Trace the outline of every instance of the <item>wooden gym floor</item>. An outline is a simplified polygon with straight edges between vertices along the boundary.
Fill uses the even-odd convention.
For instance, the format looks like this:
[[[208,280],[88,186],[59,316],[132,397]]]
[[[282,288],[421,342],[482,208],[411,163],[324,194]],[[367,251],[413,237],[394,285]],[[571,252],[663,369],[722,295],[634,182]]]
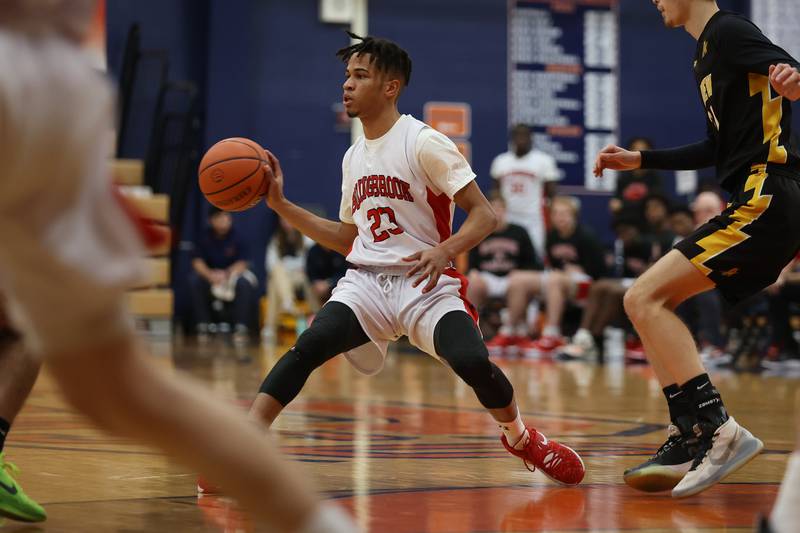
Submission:
[[[343,360],[334,360],[314,374],[299,399],[279,418],[276,429],[284,450],[315,483],[318,489],[350,510],[364,530],[377,533],[583,531],[751,531],[757,514],[771,508],[794,437],[794,399],[800,382],[781,378],[715,373],[714,380],[735,417],[766,442],[765,453],[722,484],[697,497],[675,502],[666,494],[639,494],[622,484],[621,471],[647,458],[664,439],[665,411],[661,393],[649,368],[542,361],[497,360],[513,382],[526,419],[550,436],[562,439],[582,453],[589,472],[580,488],[559,488],[538,473],[532,474],[502,449],[495,426],[466,386],[457,381],[450,372],[425,355],[393,352],[383,373],[371,378],[360,376]],[[222,498],[195,496],[195,474],[175,464],[156,451],[101,433],[67,407],[45,373],[11,433],[5,452],[22,470],[21,481],[29,494],[48,508],[50,520],[38,526],[6,521],[1,532],[118,531],[188,532],[252,530],[252,525]],[[246,408],[265,373],[281,353],[267,348],[233,349],[219,340],[202,347],[187,343],[153,343],[154,358],[167,372],[185,371],[206,382],[222,401],[236,402]]]

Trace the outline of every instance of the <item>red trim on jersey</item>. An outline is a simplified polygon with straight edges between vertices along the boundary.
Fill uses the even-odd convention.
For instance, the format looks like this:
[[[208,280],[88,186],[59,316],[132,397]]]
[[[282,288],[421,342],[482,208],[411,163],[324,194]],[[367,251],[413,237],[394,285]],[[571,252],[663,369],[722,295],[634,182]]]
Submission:
[[[443,193],[439,195],[435,195],[431,189],[426,187],[427,193],[427,201],[433,211],[440,240],[442,242],[450,237],[451,233],[450,206],[451,201],[447,194]]]
[[[154,249],[167,242],[170,237],[169,229],[156,221],[145,217],[133,203],[129,199],[125,197],[117,186],[112,186],[112,196],[131,223],[147,248]]]
[[[477,310],[475,307],[467,298],[468,279],[454,268],[450,267],[443,271],[443,275],[460,280],[461,285],[459,289],[459,296],[463,301],[466,311],[478,326],[479,320],[479,315]]]

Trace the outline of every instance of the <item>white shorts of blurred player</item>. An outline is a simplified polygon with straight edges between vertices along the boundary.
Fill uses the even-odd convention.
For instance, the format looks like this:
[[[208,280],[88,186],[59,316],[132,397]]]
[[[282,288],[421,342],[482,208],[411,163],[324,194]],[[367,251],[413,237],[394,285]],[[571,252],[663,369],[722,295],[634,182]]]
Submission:
[[[112,133],[112,91],[106,79],[88,66],[86,57],[77,49],[55,38],[35,40],[9,31],[0,31],[0,71],[7,73],[0,78],[0,160],[3,166],[0,190],[0,291],[6,296],[11,323],[22,333],[29,350],[36,354],[60,352],[102,344],[132,329],[124,309],[123,290],[142,277],[143,244],[130,220],[113,196],[108,163]]]
[[[434,334],[436,326],[442,317],[452,311],[466,312],[477,322],[477,314],[471,304],[466,300],[467,280],[454,269],[447,269],[439,279],[437,285],[428,293],[422,293],[425,282],[416,288],[412,286],[416,276],[407,279],[408,267],[389,268],[350,269],[337,285],[330,300],[345,304],[353,311],[366,334],[372,341],[345,354],[356,369],[367,375],[377,374],[383,367],[389,343],[407,335],[411,343],[424,352],[438,359],[434,344]]]

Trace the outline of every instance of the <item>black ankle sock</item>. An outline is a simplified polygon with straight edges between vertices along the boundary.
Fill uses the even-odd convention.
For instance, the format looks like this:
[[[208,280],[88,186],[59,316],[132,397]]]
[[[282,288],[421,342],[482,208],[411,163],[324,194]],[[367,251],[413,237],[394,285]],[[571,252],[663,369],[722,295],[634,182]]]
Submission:
[[[673,424],[678,427],[683,435],[692,434],[692,428],[696,421],[692,408],[691,402],[688,394],[682,390],[677,384],[672,384],[662,389],[668,404],[670,418]]]
[[[4,447],[5,439],[10,429],[10,423],[4,419],[0,417],[0,452],[2,452]]]
[[[704,373],[693,378],[681,386],[682,391],[689,397],[691,406],[698,421],[703,422],[710,423],[717,427],[723,424],[729,418],[719,393],[712,383],[708,375]]]

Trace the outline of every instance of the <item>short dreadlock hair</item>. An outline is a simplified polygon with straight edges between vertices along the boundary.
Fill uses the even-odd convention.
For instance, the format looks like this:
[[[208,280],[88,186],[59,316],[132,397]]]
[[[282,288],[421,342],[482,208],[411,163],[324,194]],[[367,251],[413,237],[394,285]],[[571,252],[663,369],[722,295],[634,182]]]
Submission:
[[[404,86],[408,86],[410,79],[412,67],[412,63],[408,53],[395,43],[390,40],[368,36],[363,37],[348,31],[346,33],[354,40],[361,41],[336,51],[336,56],[347,64],[353,55],[358,56],[365,54],[370,54],[370,64],[374,63],[377,70],[386,73],[392,73],[400,76]]]

